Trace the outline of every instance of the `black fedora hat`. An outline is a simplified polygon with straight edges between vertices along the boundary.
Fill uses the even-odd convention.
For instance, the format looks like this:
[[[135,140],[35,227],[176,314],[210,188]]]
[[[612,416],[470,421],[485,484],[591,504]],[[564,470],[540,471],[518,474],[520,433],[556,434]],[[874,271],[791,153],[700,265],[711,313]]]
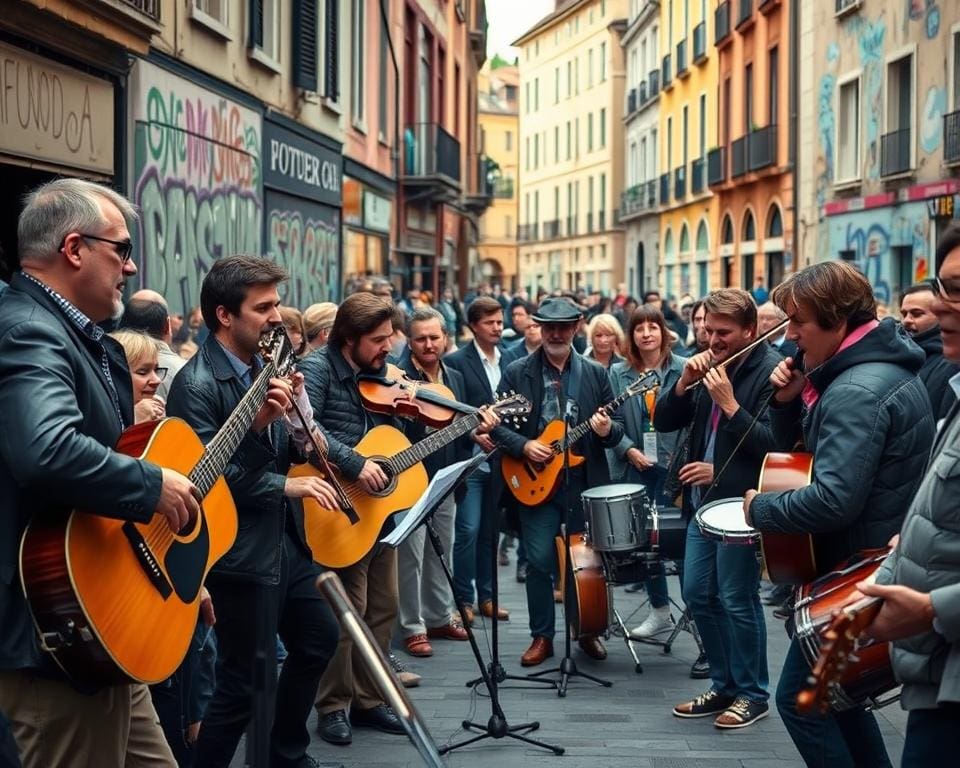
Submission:
[[[533,320],[541,324],[575,323],[583,317],[581,312],[570,300],[560,297],[550,297],[543,300],[536,311],[532,316]]]

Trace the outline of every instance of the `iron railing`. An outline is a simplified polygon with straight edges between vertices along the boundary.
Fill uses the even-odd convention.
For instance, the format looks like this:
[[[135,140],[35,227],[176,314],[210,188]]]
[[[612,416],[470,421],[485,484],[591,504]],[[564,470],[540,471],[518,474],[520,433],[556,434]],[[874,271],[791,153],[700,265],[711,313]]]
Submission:
[[[123,4],[129,6],[134,9],[156,21],[160,20],[160,0],[120,0]]]
[[[908,171],[911,167],[911,131],[909,127],[885,134],[881,138],[881,176],[890,176]]]
[[[709,151],[707,155],[707,183],[711,186],[722,184],[726,181],[727,174],[726,161],[726,147],[717,147]]]
[[[729,37],[731,32],[731,24],[730,1],[726,0],[719,4],[715,11],[715,33],[714,44],[718,45]]]
[[[653,99],[659,94],[660,88],[660,71],[656,69],[649,73],[647,82],[649,83],[648,94],[649,99]]]
[[[660,200],[661,204],[666,204],[669,202],[670,194],[670,173],[665,173],[660,176],[659,184],[660,188]]]
[[[944,162],[950,164],[956,163],[960,162],[960,109],[944,116]]]
[[[560,231],[561,223],[560,219],[556,219],[552,220],[548,220],[543,223],[543,235],[545,240],[554,239],[560,237]]]
[[[691,194],[699,194],[704,190],[705,162],[705,158],[701,157],[692,161],[691,166]]]
[[[748,139],[746,135],[732,142],[731,147],[731,178],[737,178],[745,174],[747,170],[747,151]]]
[[[459,183],[461,179],[460,158],[460,142],[437,123],[418,123],[407,126],[404,133],[403,172],[406,177],[423,177],[441,175]]]
[[[686,165],[675,168],[674,173],[674,195],[675,199],[680,200],[684,198],[686,194]]]
[[[628,91],[627,102],[626,115],[629,115],[636,111],[638,104],[637,95],[637,88],[633,88]]]
[[[568,216],[566,220],[567,232],[567,236],[574,236],[578,234],[578,225],[577,218],[574,214],[574,216]]]
[[[749,170],[754,171],[775,164],[776,160],[776,150],[777,138],[776,125],[770,125],[750,132],[748,139],[748,156]]]

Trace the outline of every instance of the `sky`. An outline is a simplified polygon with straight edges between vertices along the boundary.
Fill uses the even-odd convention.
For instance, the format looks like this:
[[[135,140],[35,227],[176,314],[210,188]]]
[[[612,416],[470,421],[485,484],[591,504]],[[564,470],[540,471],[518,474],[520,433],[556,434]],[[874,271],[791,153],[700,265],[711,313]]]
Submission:
[[[488,25],[488,38],[487,53],[489,59],[499,53],[502,57],[512,61],[520,52],[516,49],[509,44],[529,29],[539,20],[552,12],[555,6],[554,0],[486,0],[486,6]]]

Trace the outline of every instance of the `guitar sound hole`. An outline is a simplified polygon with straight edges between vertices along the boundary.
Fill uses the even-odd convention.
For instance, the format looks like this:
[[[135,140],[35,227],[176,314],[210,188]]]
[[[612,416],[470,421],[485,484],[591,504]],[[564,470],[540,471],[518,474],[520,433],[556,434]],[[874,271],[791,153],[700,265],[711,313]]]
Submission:
[[[377,457],[370,458],[381,468],[388,478],[388,483],[386,487],[380,491],[371,494],[377,497],[383,497],[388,496],[396,489],[397,479],[386,460]]]

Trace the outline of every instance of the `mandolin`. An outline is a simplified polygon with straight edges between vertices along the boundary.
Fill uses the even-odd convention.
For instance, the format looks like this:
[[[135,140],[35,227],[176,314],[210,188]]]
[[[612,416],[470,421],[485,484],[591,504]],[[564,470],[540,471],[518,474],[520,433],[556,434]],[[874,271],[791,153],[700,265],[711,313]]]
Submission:
[[[352,506],[351,512],[324,508],[312,498],[303,499],[305,535],[315,562],[330,568],[345,568],[361,560],[374,546],[384,525],[393,514],[411,508],[427,489],[428,477],[421,461],[479,426],[480,416],[475,413],[458,418],[449,426],[434,432],[413,445],[399,429],[386,425],[376,426],[352,449],[362,456],[379,464],[389,478],[389,484],[376,494],[368,494],[357,481],[346,480],[334,470]],[[488,407],[502,417],[517,416],[529,413],[531,405],[523,396],[515,394],[501,399]],[[309,462],[292,467],[288,477],[317,475],[319,471]]]
[[[88,688],[139,682],[153,684],[169,678],[183,661],[197,622],[201,588],[209,569],[231,548],[239,526],[234,502],[222,474],[265,401],[270,378],[287,375],[295,361],[282,325],[260,341],[265,365],[228,419],[206,447],[186,423],[176,417],[138,424],[122,432],[116,451],[187,475],[202,497],[200,512],[189,530],[172,533],[164,516],[155,513],[148,523],[119,520],[80,510],[34,517],[21,538],[20,569],[24,591],[39,635],[40,644],[72,680]]]
[[[589,419],[567,430],[567,439],[564,443],[564,420],[558,419],[549,422],[536,439],[552,448],[554,456],[546,462],[534,462],[523,456],[516,458],[506,455],[501,458],[501,469],[507,488],[517,501],[526,506],[537,506],[549,500],[555,492],[564,463],[563,454],[567,453],[569,468],[577,467],[585,461],[584,457],[573,453],[570,447],[591,431]],[[658,384],[656,372],[649,372],[630,384],[618,397],[600,408],[612,415],[625,401]]]

